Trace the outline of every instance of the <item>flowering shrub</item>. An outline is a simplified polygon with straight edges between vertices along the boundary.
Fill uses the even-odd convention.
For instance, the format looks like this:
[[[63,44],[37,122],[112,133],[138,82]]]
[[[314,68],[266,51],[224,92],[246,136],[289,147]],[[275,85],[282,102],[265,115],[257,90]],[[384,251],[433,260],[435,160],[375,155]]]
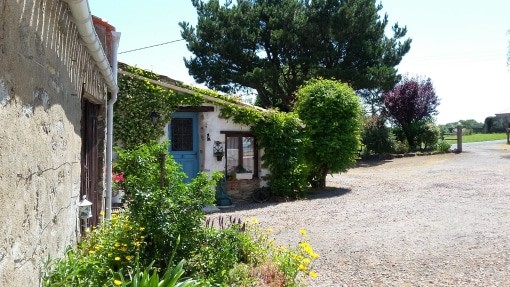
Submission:
[[[201,260],[200,263],[209,262],[208,268],[218,271],[214,276],[214,282],[224,284],[228,286],[299,286],[306,277],[315,278],[318,274],[312,267],[314,262],[319,256],[312,248],[306,237],[306,231],[301,229],[301,239],[297,246],[287,248],[282,245],[274,245],[274,238],[271,238],[271,229],[262,230],[258,221],[255,217],[244,224],[244,231],[237,225],[230,226],[226,229],[217,231],[218,237],[224,239],[216,242],[219,245],[208,252],[214,252],[214,256],[221,265],[210,264],[212,260]],[[209,241],[201,246],[201,250],[215,246]],[[201,277],[197,272],[193,276]],[[213,230],[209,231],[214,234]]]
[[[179,167],[171,157],[163,165],[164,175],[161,181],[161,154],[167,152],[167,143],[140,146],[134,150],[118,150],[118,168],[124,171],[123,182],[126,189],[126,199],[128,208],[125,212],[113,215],[111,220],[103,222],[97,229],[93,229],[77,247],[68,251],[65,258],[57,261],[52,267],[52,272],[44,277],[43,286],[157,286],[155,285],[135,285],[135,278],[156,282],[166,278],[162,270],[166,269],[175,274],[180,273],[184,267],[188,270],[186,275],[197,279],[206,286],[298,286],[305,274],[316,276],[311,267],[314,260],[318,257],[305,238],[306,232],[302,231],[302,239],[296,248],[285,248],[281,246],[274,246],[274,239],[270,239],[270,231],[261,229],[257,220],[253,220],[243,223],[239,220],[233,220],[226,226],[223,221],[216,226],[204,224],[205,216],[201,209],[205,204],[212,203],[214,199],[214,187],[221,174],[213,176],[211,180],[207,174],[200,174],[190,183],[183,183],[184,176]],[[188,265],[178,268],[171,267],[185,259]]]
[[[116,188],[117,189],[123,189],[122,186],[125,180],[124,173],[122,172],[115,172],[115,170],[112,174],[112,181]]]
[[[117,277],[116,272],[122,269],[126,270],[135,268],[138,264],[137,259],[139,254],[143,253],[145,242],[144,228],[133,222],[127,214],[123,214],[113,213],[111,221],[105,221],[96,228],[86,234],[86,238],[74,249],[69,249],[65,258],[56,261],[53,267],[53,271],[45,276],[44,282],[43,286],[99,286],[112,285]]]
[[[223,175],[213,173],[213,178],[204,173],[200,173],[189,183],[183,183],[185,176],[180,167],[170,155],[163,161],[161,155],[168,153],[168,142],[146,144],[130,150],[117,150],[118,156],[117,167],[125,172],[125,202],[129,207],[127,211],[132,219],[145,228],[148,236],[145,240],[147,244],[140,259],[146,266],[155,260],[154,267],[164,269],[169,263],[168,261],[172,252],[176,251],[176,259],[189,258],[191,252],[199,246],[199,239],[203,230],[204,214],[201,210],[203,206],[213,203],[216,183]],[[175,244],[180,236],[181,242],[179,246]]]

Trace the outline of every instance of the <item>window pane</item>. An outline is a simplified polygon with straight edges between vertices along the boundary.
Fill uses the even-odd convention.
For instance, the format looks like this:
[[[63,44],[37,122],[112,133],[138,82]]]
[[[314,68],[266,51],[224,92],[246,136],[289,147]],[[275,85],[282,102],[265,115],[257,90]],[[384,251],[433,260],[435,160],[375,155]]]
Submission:
[[[253,173],[254,169],[254,141],[253,137],[227,137],[227,173],[234,172],[248,172]]]
[[[190,118],[173,118],[171,122],[171,145],[173,151],[193,151],[193,120]]]
[[[238,137],[227,137],[227,171],[230,172],[235,172],[237,169],[238,164],[239,166],[238,156],[239,152]]]
[[[254,170],[254,150],[253,137],[243,137],[242,141],[243,149],[243,159],[242,157],[243,165],[244,169],[248,171],[253,172]]]

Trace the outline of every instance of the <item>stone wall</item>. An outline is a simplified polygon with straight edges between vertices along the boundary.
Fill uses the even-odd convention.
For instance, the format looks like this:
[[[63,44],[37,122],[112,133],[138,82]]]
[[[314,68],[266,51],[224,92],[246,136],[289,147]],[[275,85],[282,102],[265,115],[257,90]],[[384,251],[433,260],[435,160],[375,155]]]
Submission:
[[[0,209],[3,213],[0,217],[0,286],[40,286],[43,273],[42,263],[48,256],[55,258],[63,255],[66,247],[76,242],[78,229],[77,210],[80,190],[81,158],[81,95],[98,104],[105,104],[106,86],[90,57],[82,44],[66,4],[58,0],[0,0],[0,118],[2,125],[0,129]]]
[[[227,192],[229,196],[232,200],[234,204],[244,202],[251,202],[253,193],[256,189],[260,187],[260,179],[233,179],[227,181]]]

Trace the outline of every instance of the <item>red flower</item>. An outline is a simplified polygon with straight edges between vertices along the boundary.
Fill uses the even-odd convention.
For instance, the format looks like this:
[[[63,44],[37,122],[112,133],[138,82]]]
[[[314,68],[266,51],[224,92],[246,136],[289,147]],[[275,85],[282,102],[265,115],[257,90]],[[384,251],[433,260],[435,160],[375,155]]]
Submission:
[[[122,172],[113,172],[112,178],[113,182],[118,183],[123,182],[125,180],[124,175],[124,173]]]

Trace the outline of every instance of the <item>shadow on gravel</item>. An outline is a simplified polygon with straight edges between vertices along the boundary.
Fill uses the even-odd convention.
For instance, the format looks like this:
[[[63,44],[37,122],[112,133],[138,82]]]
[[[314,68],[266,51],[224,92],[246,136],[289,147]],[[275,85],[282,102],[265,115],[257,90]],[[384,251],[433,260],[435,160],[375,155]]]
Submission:
[[[363,159],[365,160],[360,160],[351,168],[366,168],[383,165],[384,164],[392,162],[394,160],[378,159],[367,160]]]
[[[334,187],[326,187],[326,189],[313,192],[305,199],[309,200],[322,199],[336,197],[342,196],[352,191],[350,189]]]
[[[289,199],[281,197],[273,196],[266,202],[261,203],[257,203],[252,201],[245,201],[236,203],[233,207],[223,208],[218,212],[215,212],[216,214],[227,213],[243,210],[251,210],[270,207],[271,206],[275,206],[287,202],[292,202],[304,200],[314,200],[330,198],[342,196],[352,191],[350,189],[334,187],[326,187],[326,189],[317,191],[311,190],[307,197],[302,199]]]

